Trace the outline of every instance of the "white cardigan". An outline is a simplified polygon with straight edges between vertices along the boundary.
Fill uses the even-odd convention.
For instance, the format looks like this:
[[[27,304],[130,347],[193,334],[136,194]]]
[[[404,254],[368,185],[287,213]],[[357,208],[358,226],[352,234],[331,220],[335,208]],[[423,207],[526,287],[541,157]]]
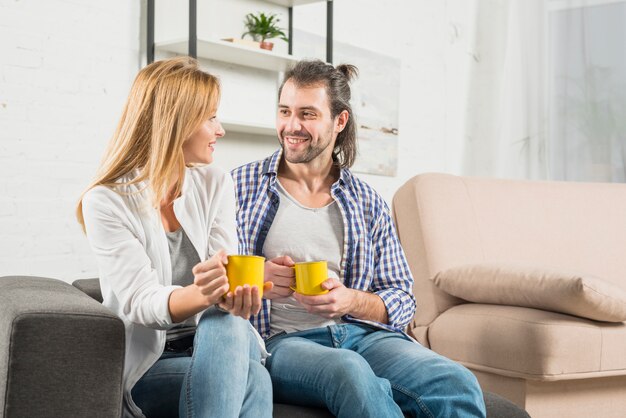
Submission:
[[[115,190],[102,186],[97,186],[86,193],[83,199],[83,212],[87,237],[97,260],[104,304],[121,318],[125,324],[126,344],[124,371],[124,416],[142,417],[141,412],[131,399],[130,391],[143,374],[153,365],[163,352],[165,341],[165,330],[173,326],[168,307],[169,294],[179,286],[172,285],[170,254],[166,237],[158,211],[152,207],[149,193],[144,182],[129,186],[121,186]],[[181,197],[174,201],[174,212],[202,261],[224,248],[228,255],[237,253],[234,187],[230,174],[212,165],[186,169]],[[122,180],[130,180],[130,175]]]

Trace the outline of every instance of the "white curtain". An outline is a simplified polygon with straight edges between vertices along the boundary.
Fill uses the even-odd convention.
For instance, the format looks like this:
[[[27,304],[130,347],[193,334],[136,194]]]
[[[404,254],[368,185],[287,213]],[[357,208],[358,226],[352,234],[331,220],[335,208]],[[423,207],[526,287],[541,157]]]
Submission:
[[[625,168],[626,150],[626,0],[475,0],[474,35],[470,43],[470,59],[468,83],[463,170],[464,174],[514,178],[624,182],[626,178]]]

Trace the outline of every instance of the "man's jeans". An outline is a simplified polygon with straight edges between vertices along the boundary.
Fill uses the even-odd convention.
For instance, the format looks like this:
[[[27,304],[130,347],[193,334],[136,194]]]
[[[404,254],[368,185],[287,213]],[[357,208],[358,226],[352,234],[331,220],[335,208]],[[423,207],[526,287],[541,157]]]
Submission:
[[[358,324],[340,324],[293,333],[277,335],[267,340],[266,345],[271,354],[266,364],[272,378],[275,401],[282,403],[316,406],[325,406],[338,418],[359,417],[365,418],[404,417],[403,413],[412,417],[485,417],[486,413],[482,393],[476,379],[471,372],[462,366],[423,347],[400,334]]]
[[[270,377],[260,361],[260,353],[257,341],[248,322],[238,317],[210,308],[203,315],[197,327],[193,348],[185,352],[172,353],[166,352],[144,375],[132,390],[132,398],[148,418],[174,418],[178,416],[182,418],[217,417],[224,418],[247,417],[251,418],[264,417],[271,417],[273,403]]]

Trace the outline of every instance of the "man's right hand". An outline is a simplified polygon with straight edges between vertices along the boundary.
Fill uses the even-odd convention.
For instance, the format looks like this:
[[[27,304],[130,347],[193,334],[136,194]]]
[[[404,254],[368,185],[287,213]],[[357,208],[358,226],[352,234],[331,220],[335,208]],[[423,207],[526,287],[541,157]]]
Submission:
[[[295,273],[293,267],[295,263],[293,261],[289,256],[281,256],[265,262],[264,282],[272,281],[274,285],[272,289],[264,292],[263,297],[267,299],[283,298],[291,295],[294,291],[289,287],[295,285]]]

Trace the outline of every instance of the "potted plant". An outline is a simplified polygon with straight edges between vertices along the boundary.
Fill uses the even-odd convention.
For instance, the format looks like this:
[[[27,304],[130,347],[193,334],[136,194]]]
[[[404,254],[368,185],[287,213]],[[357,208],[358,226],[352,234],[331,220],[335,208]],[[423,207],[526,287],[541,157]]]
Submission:
[[[247,31],[242,36],[243,39],[246,35],[250,35],[254,41],[259,41],[262,49],[272,50],[273,46],[273,42],[267,42],[266,39],[279,38],[287,42],[288,39],[283,31],[277,26],[279,21],[278,17],[274,14],[265,15],[262,11],[256,14],[250,13],[246,15],[244,22]]]

